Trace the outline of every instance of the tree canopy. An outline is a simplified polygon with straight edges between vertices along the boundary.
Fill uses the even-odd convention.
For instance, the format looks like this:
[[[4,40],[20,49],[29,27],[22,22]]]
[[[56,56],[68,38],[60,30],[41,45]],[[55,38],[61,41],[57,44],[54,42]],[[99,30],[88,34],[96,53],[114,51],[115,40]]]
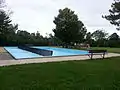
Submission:
[[[93,32],[92,35],[92,36],[96,41],[99,40],[105,39],[108,34],[109,33],[107,33],[103,30],[97,30]]]
[[[119,35],[116,33],[114,33],[109,36],[109,40],[118,40],[119,39]]]
[[[92,34],[93,33],[89,32],[87,34],[86,32],[86,36],[85,40],[86,38],[85,42],[89,44],[93,43],[92,42]]]
[[[8,12],[3,10],[4,9],[0,9],[0,46],[3,45],[1,46],[9,45],[13,45],[11,46],[16,45],[27,44],[42,45],[47,45],[47,40],[44,38],[43,37],[39,32],[35,33],[31,33],[31,34],[28,32],[24,30],[18,30],[18,24],[12,24],[12,20],[10,18],[10,14],[12,14]],[[1,3],[2,5],[2,2]]]
[[[68,8],[63,8],[65,9],[60,9],[59,12],[58,16],[54,18],[56,19],[53,21],[56,26],[55,30],[54,28],[53,31],[54,33],[57,38],[61,40],[61,41],[65,43],[69,43],[70,44],[72,42],[82,42],[86,33],[87,30],[86,29],[83,23],[81,23],[83,22],[79,20],[77,15],[72,10]]]
[[[18,25],[16,24],[17,25],[11,24],[12,20],[10,19],[9,14],[8,14],[3,10],[1,8],[0,13],[0,39],[1,43],[5,43],[9,40],[10,41],[12,41],[12,39],[15,39],[11,37],[14,36],[15,33],[18,28]]]
[[[97,30],[92,33],[92,37],[95,41],[96,46],[105,46],[107,43],[107,37],[108,33],[107,33],[103,30]]]
[[[0,1],[0,37],[0,47],[1,45],[3,46],[7,45],[9,46],[29,44],[37,45],[41,46],[40,45],[48,46],[46,45],[58,45],[63,46],[74,45],[74,43],[86,43],[90,44],[90,45],[95,47],[96,46],[101,46],[106,47],[104,46],[113,47],[120,47],[120,39],[119,35],[116,34],[118,33],[114,33],[108,37],[107,38],[108,33],[107,33],[103,30],[97,30],[94,32],[93,33],[87,32],[87,30],[82,22],[83,21],[80,21],[77,15],[75,12],[68,8],[61,9],[59,10],[59,14],[55,17],[54,21],[53,21],[56,26],[54,30],[53,28],[54,35],[50,34],[49,37],[43,37],[39,32],[39,31],[32,33],[27,32],[29,31],[23,30],[19,30],[18,28],[18,24],[12,24],[12,21],[10,17],[10,13],[6,11],[4,11],[3,7],[4,0],[1,0]],[[114,21],[118,23],[117,25],[119,26],[120,19],[115,17],[114,18],[112,17],[118,14],[115,13],[115,15],[111,14],[109,14],[113,16],[107,16],[103,17],[107,19],[107,20],[111,20],[111,22],[115,22]],[[116,6],[112,5],[118,8],[120,6],[115,5]],[[114,10],[113,8],[113,11],[117,11],[116,9]],[[110,12],[112,13],[112,9]],[[116,3],[118,3],[117,1]]]
[[[109,38],[108,43],[110,47],[120,47],[120,39],[118,34],[116,33],[114,33],[110,35]]]
[[[117,30],[120,30],[120,0],[114,0],[114,3],[112,3],[111,8],[110,10],[109,8],[109,13],[111,14],[103,16],[103,18],[104,18],[109,21],[110,21],[110,23],[116,26],[117,26]]]

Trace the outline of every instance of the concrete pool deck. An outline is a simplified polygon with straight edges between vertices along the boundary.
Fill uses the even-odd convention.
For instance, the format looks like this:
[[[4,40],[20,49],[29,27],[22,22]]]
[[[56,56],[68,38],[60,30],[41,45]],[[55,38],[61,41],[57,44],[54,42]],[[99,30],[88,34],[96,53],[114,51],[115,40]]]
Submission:
[[[66,61],[81,60],[86,60],[90,59],[89,56],[85,55],[80,55],[82,56],[70,56],[56,57],[46,57],[42,58],[30,59],[26,59],[16,60],[12,59],[8,60],[2,60],[1,58],[0,62],[0,66],[5,66],[14,65],[23,64],[38,63],[54,62]],[[107,53],[105,56],[105,58],[111,57],[115,57],[120,56],[120,54],[114,53]],[[101,55],[94,55],[93,57],[94,59],[97,58],[101,58]]]

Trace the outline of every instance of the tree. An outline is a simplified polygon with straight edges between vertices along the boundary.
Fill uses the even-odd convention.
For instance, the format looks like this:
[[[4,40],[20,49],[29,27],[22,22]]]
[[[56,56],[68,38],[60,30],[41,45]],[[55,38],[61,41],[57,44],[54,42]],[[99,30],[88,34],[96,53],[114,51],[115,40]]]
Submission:
[[[108,34],[109,33],[104,32],[106,31],[101,30],[97,30],[93,32],[92,35],[92,37],[96,40],[94,41],[105,39]]]
[[[100,30],[96,30],[96,31],[92,33],[92,37],[95,41],[97,46],[106,46],[107,42],[106,38],[108,34],[109,33],[104,32],[106,31]]]
[[[36,38],[41,39],[44,37],[38,32],[40,31],[37,31],[36,36]]]
[[[62,41],[53,35],[51,34],[49,34],[49,38],[47,39],[49,39],[49,43],[54,46],[62,46]]]
[[[110,35],[109,38],[109,42],[108,40],[109,47],[120,47],[120,42],[119,35],[116,34],[118,33],[114,33]]]
[[[0,45],[4,45],[15,42],[15,33],[18,28],[18,25],[16,24],[11,24],[12,20],[11,21],[10,16],[11,12],[6,11],[5,12],[3,8],[5,7],[5,0],[0,0]]]
[[[119,35],[117,33],[113,33],[113,34],[110,35],[112,36],[109,36],[109,40],[119,40]]]
[[[0,45],[17,45],[30,44],[41,45],[45,45],[49,44],[47,42],[47,38],[45,38],[41,35],[40,34],[39,32],[30,34],[30,33],[24,30],[18,30],[18,24],[12,24],[12,20],[10,18],[10,14],[13,14],[10,12],[6,11],[5,12],[3,8],[4,6],[4,0],[0,0]]]
[[[55,35],[55,37],[56,37],[66,44],[68,44],[76,42],[82,42],[86,33],[87,30],[86,29],[83,23],[81,22],[83,21],[78,20],[78,16],[74,13],[75,12],[69,9],[70,8],[66,8],[62,10],[61,8],[59,11],[59,13],[57,17],[56,16],[54,21],[53,21],[56,26],[55,30],[54,28],[53,31]]]
[[[92,42],[92,35],[89,31],[86,35],[86,43],[91,44]]]
[[[110,23],[116,26],[117,26],[117,30],[120,30],[120,0],[114,0],[114,3],[112,3],[111,8],[110,10],[109,8],[109,11],[110,15],[101,16],[104,18],[109,21],[110,21]]]
[[[30,42],[31,37],[29,32],[28,32],[24,30],[18,30],[17,33],[17,38],[18,44],[29,44]]]
[[[14,32],[18,29],[18,25],[15,25],[11,24],[12,20],[10,19],[9,14],[7,14],[4,10],[0,9],[0,39],[1,43],[10,43],[8,42],[13,41],[12,39],[14,38],[11,38],[15,35],[12,35],[16,33]]]

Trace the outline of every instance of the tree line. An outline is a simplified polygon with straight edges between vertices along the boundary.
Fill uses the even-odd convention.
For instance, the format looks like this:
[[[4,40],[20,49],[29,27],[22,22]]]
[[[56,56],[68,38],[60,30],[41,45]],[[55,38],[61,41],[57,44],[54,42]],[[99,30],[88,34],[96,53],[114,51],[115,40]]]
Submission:
[[[27,44],[42,45],[47,45],[47,38],[42,36],[38,31],[35,33],[30,33],[24,30],[18,30],[18,25],[16,24],[11,24],[12,20],[10,20],[9,14],[7,14],[4,10],[0,10],[0,45],[3,46],[7,46],[12,45],[10,46],[19,45]]]
[[[27,31],[18,29],[18,24],[12,24],[12,20],[10,18],[10,14],[12,14],[7,12],[2,9],[0,9],[0,46],[12,46],[28,44],[38,45],[42,45],[47,46],[47,45],[62,46],[74,46],[75,43],[86,43],[91,45],[92,46],[97,47],[95,46],[104,47],[120,47],[120,36],[115,33],[108,35],[108,33],[103,30],[97,30],[92,33],[91,32],[87,32],[87,29],[84,24],[81,20],[79,20],[78,16],[75,12],[68,8],[64,8],[59,10],[59,14],[54,18],[53,23],[57,26],[53,29],[54,35],[50,34],[49,33],[49,37],[43,37],[38,31],[35,33],[30,33]],[[110,11],[110,15],[101,16],[104,18],[110,21],[110,23],[115,25],[117,26],[117,30],[119,30],[119,26],[120,24],[119,19],[120,21],[119,13],[118,12],[120,12],[120,1],[118,0],[113,3],[112,5],[112,9],[108,10]],[[0,1],[0,6],[2,6],[1,3]],[[119,14],[117,15],[116,13],[117,13]]]
[[[116,33],[114,33],[110,35],[108,35],[108,33],[103,30],[97,30],[93,32],[94,33],[88,32],[86,33],[83,39],[83,40],[78,42],[79,44],[82,43],[86,44],[90,44],[90,46],[95,47],[120,47],[120,36]],[[51,42],[55,44],[52,45],[58,45],[65,46],[63,42],[55,38],[57,37],[54,36],[49,37],[54,41]],[[68,45],[73,45],[71,44],[70,44]]]
[[[91,32],[87,32],[87,30],[85,26],[82,21],[80,21],[78,17],[74,12],[75,11],[73,11],[68,8],[64,8],[66,9],[60,9],[59,12],[58,16],[54,18],[56,19],[53,21],[56,26],[55,29],[53,29],[54,34],[56,35],[51,38],[57,39],[56,38],[56,37],[63,43],[61,44],[66,46],[70,45],[74,45],[76,43],[83,43],[90,44],[90,46],[92,46],[97,47],[95,46],[104,47],[120,47],[120,39],[119,35],[116,34],[118,33],[114,33],[110,35],[108,35],[108,33],[104,31],[106,30],[97,30],[92,33]],[[104,17],[102,18],[104,18],[108,17],[106,16]]]

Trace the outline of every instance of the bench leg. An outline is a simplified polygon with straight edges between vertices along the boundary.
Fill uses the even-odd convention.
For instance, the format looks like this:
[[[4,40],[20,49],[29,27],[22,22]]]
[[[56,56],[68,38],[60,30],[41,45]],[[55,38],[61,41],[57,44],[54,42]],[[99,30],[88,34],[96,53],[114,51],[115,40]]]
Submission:
[[[89,56],[92,61],[93,58],[93,54],[89,54],[88,56]]]
[[[91,54],[91,61],[93,58],[93,54]]]
[[[104,52],[101,56],[104,60],[105,57],[105,54]]]
[[[105,53],[103,53],[103,60],[105,56]]]

